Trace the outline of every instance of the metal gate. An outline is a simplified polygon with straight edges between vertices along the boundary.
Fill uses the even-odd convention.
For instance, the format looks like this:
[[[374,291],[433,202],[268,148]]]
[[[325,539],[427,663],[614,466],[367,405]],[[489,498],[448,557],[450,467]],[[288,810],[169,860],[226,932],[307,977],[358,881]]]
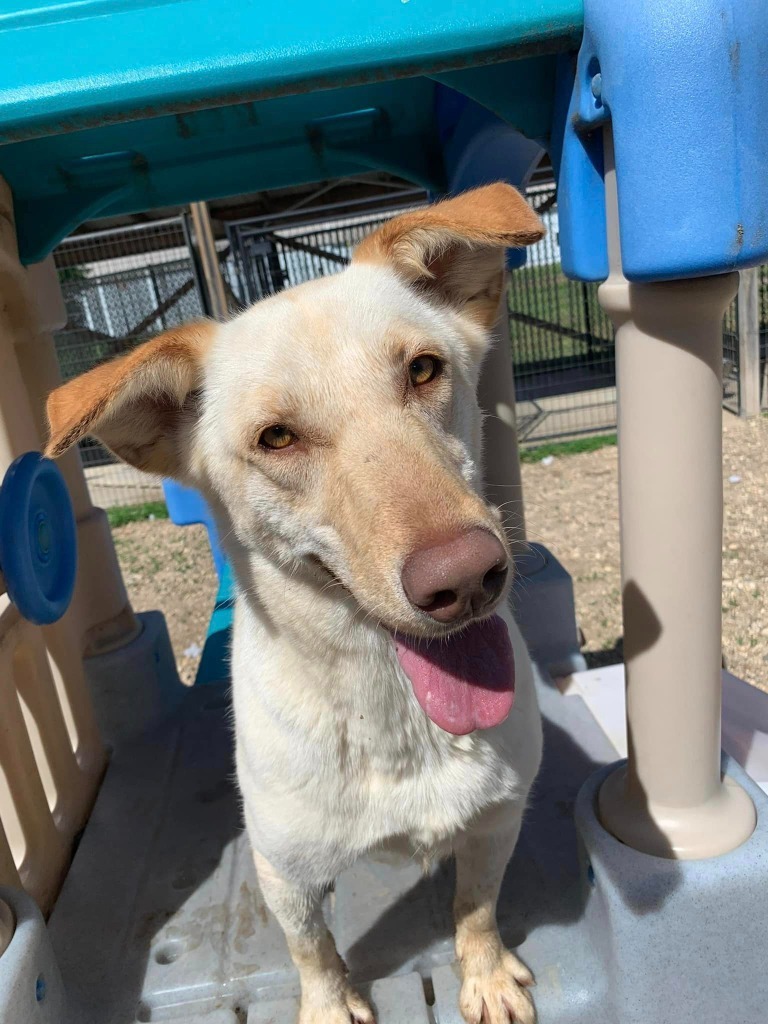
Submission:
[[[232,249],[237,278],[238,297],[245,306],[287,288],[323,276],[339,272],[349,263],[354,248],[366,235],[394,214],[373,219],[361,217],[346,219],[331,223],[279,228],[274,226],[266,228],[262,223],[245,221],[228,226],[227,233]]]
[[[519,435],[522,443],[537,444],[544,441],[615,429],[615,364],[613,327],[597,302],[597,285],[568,280],[562,272],[558,233],[557,193],[553,184],[531,189],[528,198],[548,228],[544,239],[528,249],[525,266],[511,273],[508,298],[510,323],[511,356],[514,364]]]

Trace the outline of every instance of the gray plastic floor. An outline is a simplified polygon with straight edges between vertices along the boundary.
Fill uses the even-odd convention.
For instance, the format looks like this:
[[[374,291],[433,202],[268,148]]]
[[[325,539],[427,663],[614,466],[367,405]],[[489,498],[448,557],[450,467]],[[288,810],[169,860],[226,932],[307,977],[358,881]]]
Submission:
[[[262,901],[240,819],[234,781],[228,704],[223,690],[206,688],[189,691],[184,710],[171,725],[115,756],[50,924],[50,934],[67,989],[72,1024],[128,1024],[135,1021],[177,1020],[190,1024],[293,1024],[297,1009],[298,984],[281,933]],[[567,934],[582,916],[584,895],[578,865],[573,810],[578,787],[597,766],[615,758],[615,753],[582,701],[544,685],[541,694],[547,750],[518,849],[507,876],[500,907],[501,931],[538,974],[537,1004],[563,1019],[564,978],[582,963],[581,942],[567,942]],[[459,1024],[452,938],[450,865],[425,880],[415,865],[394,868],[362,861],[339,879],[326,907],[329,921],[355,981],[370,993],[380,1024]],[[553,949],[569,949],[567,970]],[[588,978],[587,963],[576,973]]]

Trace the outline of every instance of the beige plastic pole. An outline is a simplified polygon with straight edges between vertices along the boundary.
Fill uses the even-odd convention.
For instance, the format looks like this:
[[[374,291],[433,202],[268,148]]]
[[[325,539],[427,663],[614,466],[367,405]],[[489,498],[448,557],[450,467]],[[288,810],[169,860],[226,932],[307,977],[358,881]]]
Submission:
[[[528,553],[525,524],[522,482],[516,424],[514,371],[511,356],[506,277],[498,317],[492,333],[492,345],[482,369],[478,391],[479,403],[486,415],[483,430],[483,468],[485,498],[502,509],[503,521],[511,542],[513,554],[518,558]]]
[[[0,821],[0,885],[14,887],[19,887],[21,883],[18,874],[15,863],[3,826],[2,821]],[[2,944],[0,941],[0,952],[2,952]]]
[[[755,829],[755,808],[744,790],[720,773],[721,657],[722,430],[722,317],[737,288],[738,274],[655,284],[630,284],[622,275],[612,135],[605,131],[606,198],[611,276],[599,289],[600,302],[615,324],[618,408],[619,473],[625,661],[629,754],[627,766],[614,772],[603,784],[598,802],[602,823],[623,842],[641,851],[665,857],[695,859],[722,854],[741,844]]]
[[[78,535],[78,580],[71,607],[72,620],[78,622],[85,656],[97,655],[124,645],[137,636],[141,627],[130,606],[118,564],[106,513],[91,503],[78,450],[74,448],[57,461],[72,497]],[[48,394],[62,381],[52,333],[64,325],[66,316],[53,258],[27,269],[25,294],[30,305],[30,317],[25,329],[15,332],[16,355],[38,434],[42,438],[46,436],[45,405]]]
[[[13,913],[7,903],[0,901],[0,957],[9,946],[15,932],[15,919]]]
[[[35,314],[29,303],[25,280],[18,259],[8,190],[0,183],[0,473],[4,473],[11,461],[24,451],[39,450],[40,439],[16,356],[15,338],[31,329]],[[83,668],[83,639],[77,609],[72,607],[60,621],[42,630],[51,665],[68,727],[73,734],[75,757],[94,794],[105,763],[105,754],[98,731]]]
[[[228,305],[214,238],[213,230],[207,203],[203,202],[190,203],[190,209],[196,242],[213,317],[219,320],[225,319],[228,314]]]

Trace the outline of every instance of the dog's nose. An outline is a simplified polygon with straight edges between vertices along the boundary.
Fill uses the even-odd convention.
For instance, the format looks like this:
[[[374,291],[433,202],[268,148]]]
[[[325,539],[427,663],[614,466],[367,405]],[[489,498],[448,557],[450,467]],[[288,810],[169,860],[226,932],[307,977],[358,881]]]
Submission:
[[[412,552],[405,561],[401,576],[402,585],[411,604],[440,622],[451,623],[470,614],[479,614],[497,598],[504,587],[508,570],[506,553],[498,539],[485,530],[477,528],[442,543]]]

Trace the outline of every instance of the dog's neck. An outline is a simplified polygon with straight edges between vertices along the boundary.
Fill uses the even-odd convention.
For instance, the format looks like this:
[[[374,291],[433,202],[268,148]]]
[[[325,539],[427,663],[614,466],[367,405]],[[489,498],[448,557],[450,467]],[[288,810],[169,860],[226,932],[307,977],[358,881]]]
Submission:
[[[398,664],[391,636],[375,619],[365,614],[349,592],[331,579],[320,580],[310,567],[281,568],[262,556],[242,550],[231,558],[238,588],[234,663],[241,666],[240,682],[249,678],[248,692],[258,692],[260,705],[268,708],[273,721],[290,722],[290,731],[303,731],[317,745],[319,724],[333,723],[322,742],[329,758],[340,739],[339,722],[368,730],[356,740],[344,731],[343,740],[349,748],[345,762],[351,767],[356,763],[358,745],[367,750],[372,727],[381,735],[395,736],[377,756],[381,761],[405,761],[412,767],[420,762],[421,755],[413,752],[425,746],[434,729],[414,700],[411,689]],[[301,685],[285,685],[287,680],[301,679]],[[446,747],[445,733],[439,746]]]

